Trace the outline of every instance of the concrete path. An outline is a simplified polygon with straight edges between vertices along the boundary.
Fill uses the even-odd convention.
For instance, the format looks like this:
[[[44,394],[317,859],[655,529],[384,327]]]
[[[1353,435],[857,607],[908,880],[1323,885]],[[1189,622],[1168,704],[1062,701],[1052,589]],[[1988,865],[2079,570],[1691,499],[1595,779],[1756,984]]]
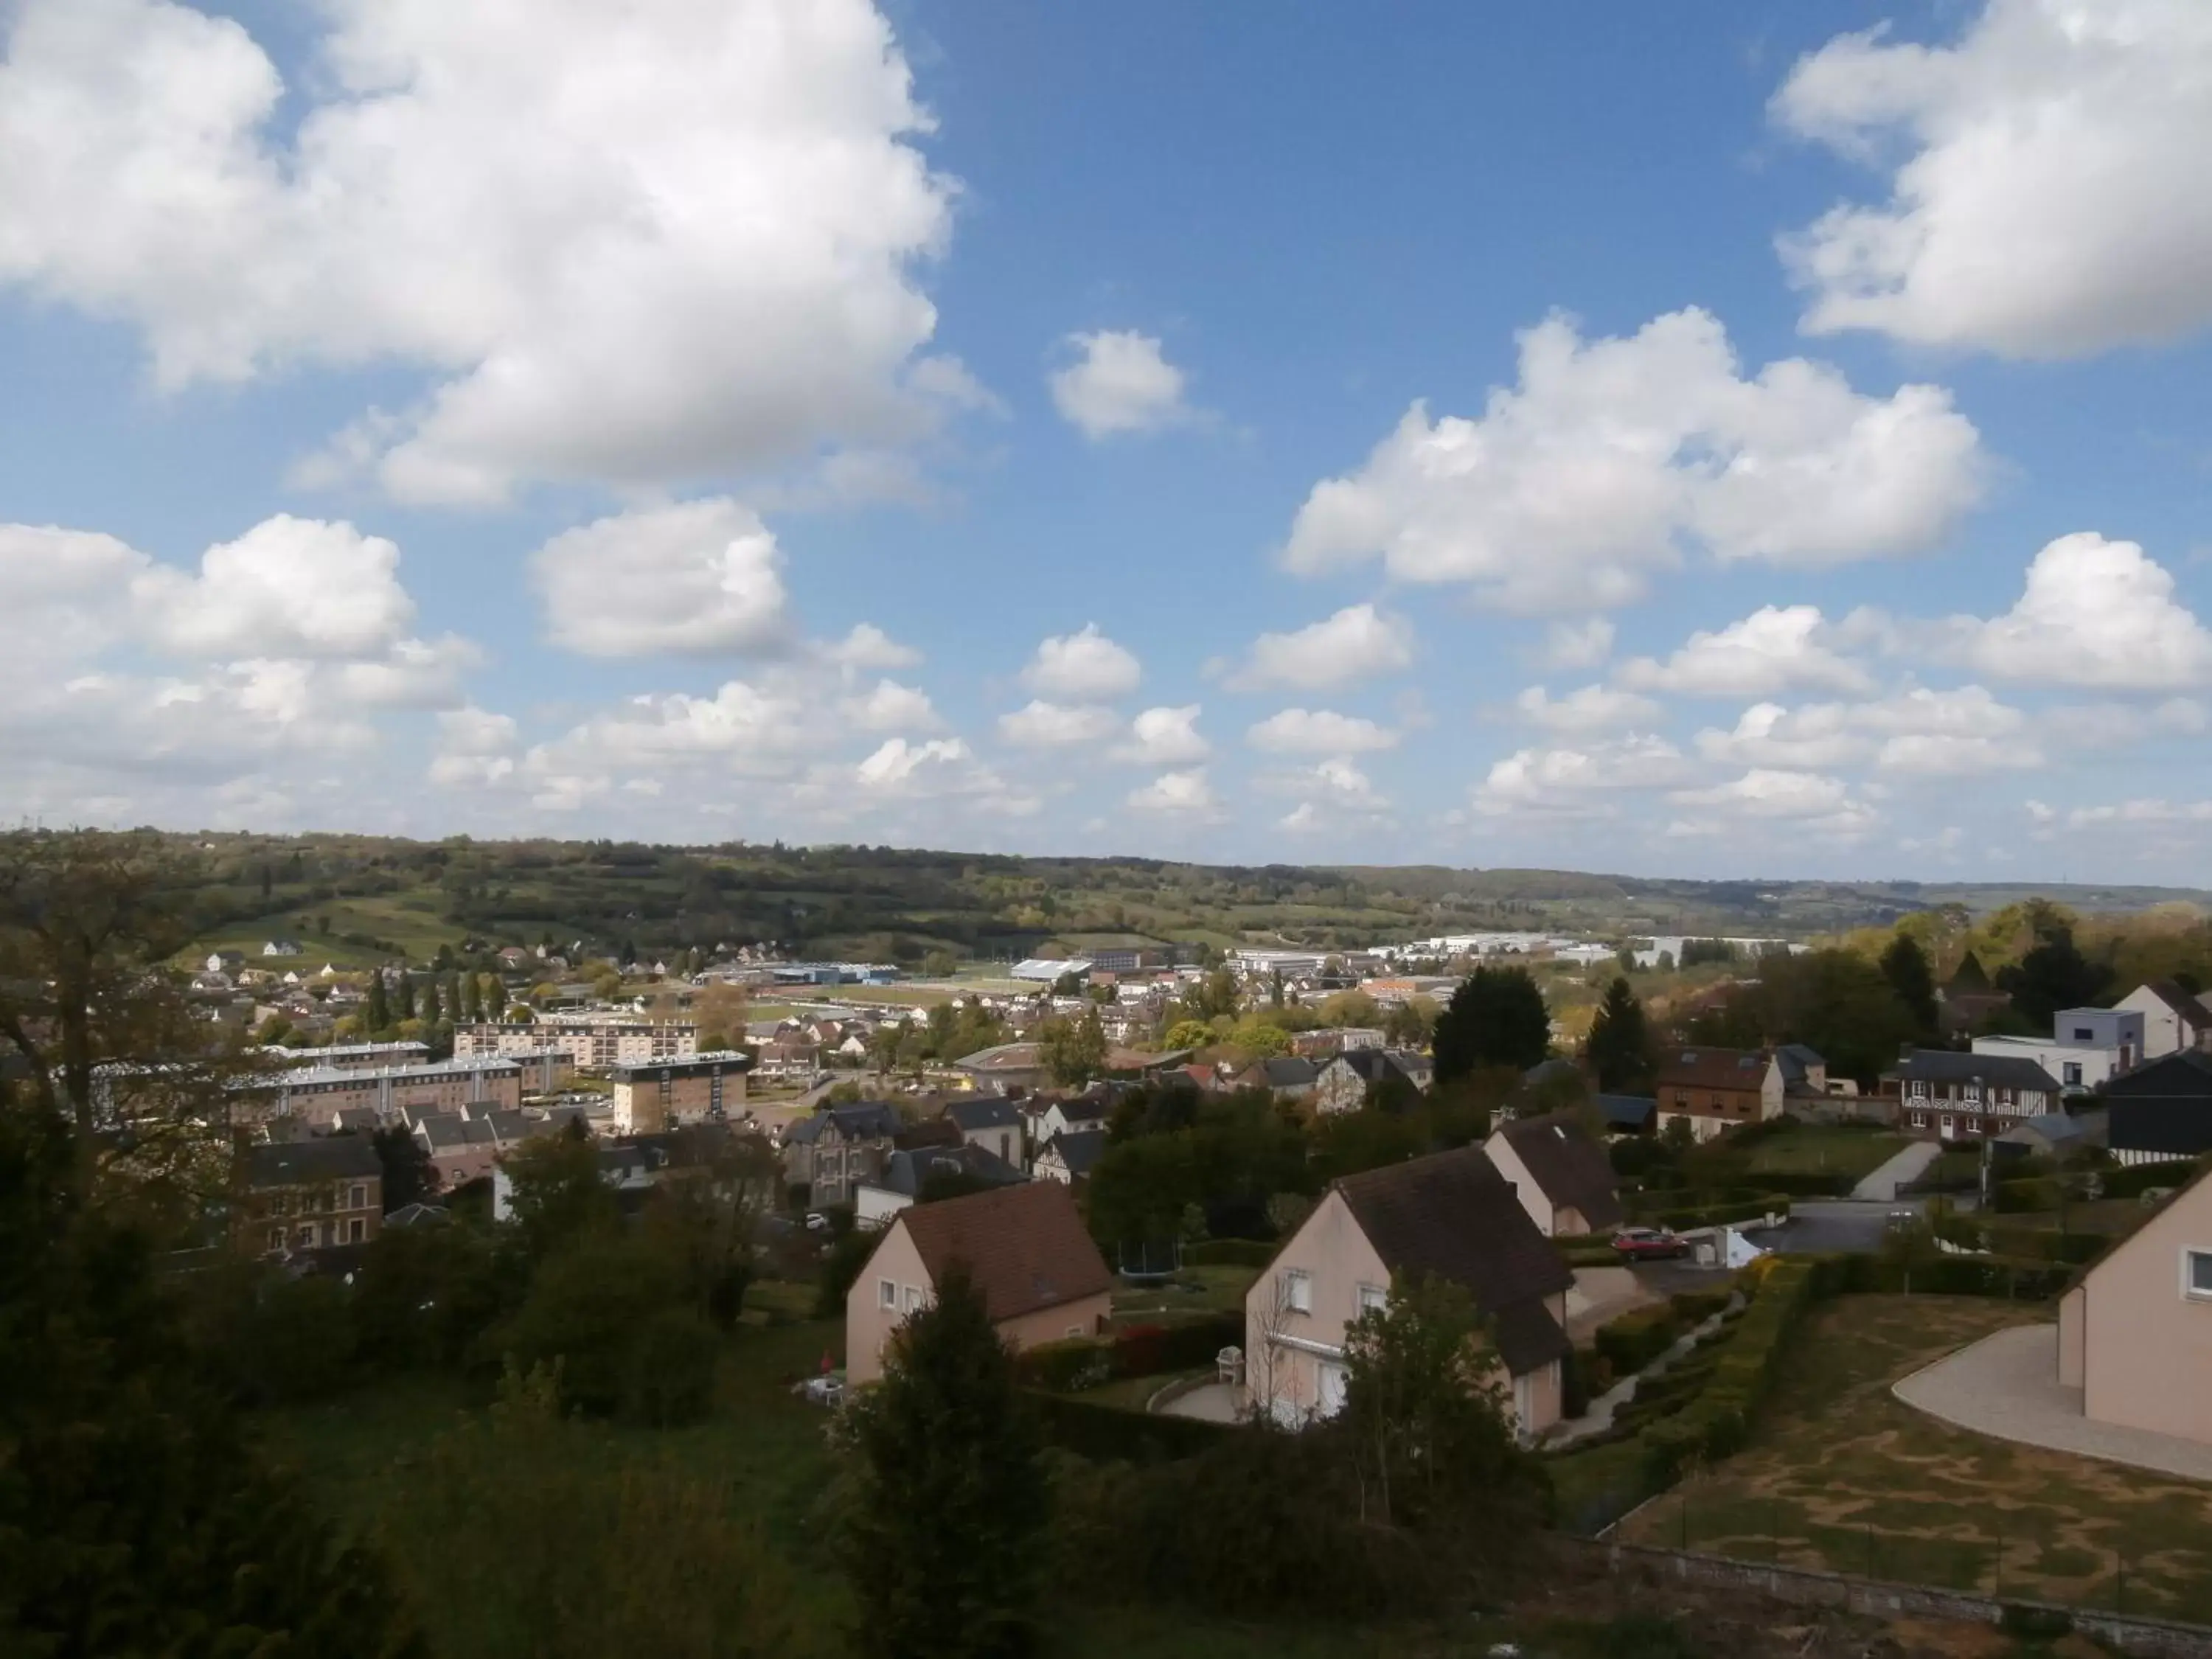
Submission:
[[[1573,1285],[1565,1295],[1566,1331],[1570,1340],[1578,1344],[1598,1327],[1634,1309],[1662,1299],[1661,1296],[1645,1286],[1636,1272],[1626,1267],[1584,1267],[1573,1269]]]
[[[1940,1141],[1917,1142],[1897,1153],[1858,1182],[1851,1195],[1854,1199],[1880,1201],[1894,1201],[1898,1188],[1919,1178],[1940,1155],[1942,1149]]]
[[[2039,1325],[2002,1330],[1919,1370],[1895,1383],[1892,1392],[1902,1401],[1944,1421],[2008,1441],[2131,1466],[2189,1479],[2212,1481],[2212,1444],[2094,1421],[2082,1415],[2082,1391],[2062,1387],[2057,1380],[2057,1327]]]
[[[1727,1309],[1709,1317],[1681,1337],[1638,1373],[1618,1383],[1590,1401],[1583,1416],[1555,1425],[1543,1443],[1547,1449],[1556,1449],[1610,1429],[1616,1412],[1633,1398],[1641,1382],[1660,1376],[1719,1328],[1728,1314],[1743,1306],[1741,1295],[1734,1295]]]
[[[1189,1418],[1215,1423],[1236,1423],[1238,1419],[1237,1390],[1231,1385],[1217,1382],[1203,1384],[1158,1405],[1159,1414]]]

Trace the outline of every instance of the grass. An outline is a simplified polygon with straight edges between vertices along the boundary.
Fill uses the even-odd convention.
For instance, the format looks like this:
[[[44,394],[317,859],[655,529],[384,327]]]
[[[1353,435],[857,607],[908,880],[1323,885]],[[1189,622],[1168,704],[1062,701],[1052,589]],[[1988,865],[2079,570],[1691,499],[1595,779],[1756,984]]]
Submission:
[[[1186,1267],[1172,1279],[1162,1285],[1131,1287],[1113,1292],[1113,1316],[1117,1322],[1133,1324],[1148,1322],[1164,1316],[1221,1313],[1241,1310],[1259,1270],[1242,1266],[1206,1266]]]
[[[1082,1392],[1080,1398],[1086,1402],[1142,1412],[1154,1395],[1171,1383],[1193,1377],[1212,1380],[1217,1374],[1212,1367],[1173,1374],[1120,1379]]]
[[[1832,1173],[1861,1179],[1911,1143],[1905,1136],[1808,1123],[1765,1140],[1753,1149],[1749,1167],[1752,1173],[1794,1174]]]
[[[2048,1316],[2048,1310],[1980,1298],[1850,1297],[1818,1310],[1785,1360],[1772,1398],[1747,1449],[1635,1513],[1621,1528],[1629,1540],[1728,1554],[2035,1599],[2212,1622],[2212,1486],[1983,1437],[1920,1413],[1891,1396],[1890,1383],[1929,1360],[2000,1328]]]

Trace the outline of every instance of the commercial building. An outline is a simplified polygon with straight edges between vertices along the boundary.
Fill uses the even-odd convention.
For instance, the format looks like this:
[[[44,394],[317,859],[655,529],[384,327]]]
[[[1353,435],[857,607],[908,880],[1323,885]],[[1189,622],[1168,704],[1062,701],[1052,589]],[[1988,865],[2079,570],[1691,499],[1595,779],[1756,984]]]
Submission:
[[[618,1066],[612,1071],[614,1130],[619,1134],[653,1133],[676,1126],[720,1121],[743,1115],[746,1096],[746,1075],[754,1065],[751,1056],[740,1051],[726,1050],[647,1064]]]

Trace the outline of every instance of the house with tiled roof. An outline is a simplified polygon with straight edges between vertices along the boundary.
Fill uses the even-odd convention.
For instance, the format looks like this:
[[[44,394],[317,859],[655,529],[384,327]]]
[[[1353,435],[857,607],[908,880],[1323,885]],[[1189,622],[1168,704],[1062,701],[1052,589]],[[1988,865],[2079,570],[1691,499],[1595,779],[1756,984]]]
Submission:
[[[959,1138],[968,1145],[983,1148],[1019,1170],[1026,1163],[1024,1120],[1013,1100],[1003,1095],[981,1093],[953,1100],[945,1105],[941,1115],[957,1130]]]
[[[1087,1179],[1106,1148],[1109,1135],[1103,1127],[1068,1132],[1054,1136],[1040,1150],[1033,1164],[1036,1177],[1072,1186],[1077,1181]]]
[[[2059,1109],[2062,1085],[2033,1059],[2017,1055],[1918,1048],[1905,1051],[1897,1064],[1881,1074],[1881,1093],[1893,1103],[1895,1127],[1918,1139],[1978,1139],[1998,1136],[2021,1121]]]
[[[2212,1046],[2212,1010],[2172,980],[2161,980],[2143,983],[2114,1005],[2114,1010],[2137,1012],[2143,1018],[2140,1058],[2147,1062],[2184,1049],[2202,1049]]]
[[[1787,1084],[1784,1069],[1771,1052],[1685,1045],[1662,1052],[1656,1079],[1657,1127],[1662,1134],[1680,1121],[1699,1142],[1713,1139],[1730,1127],[1779,1116],[1784,1111]]]
[[[1112,1274],[1092,1240],[1068,1188],[1053,1181],[1035,1181],[907,1208],[894,1216],[847,1296],[848,1381],[860,1386],[880,1378],[887,1350],[905,1319],[933,1303],[947,1273],[958,1264],[981,1295],[989,1317],[1004,1343],[1016,1351],[1102,1331],[1111,1311]]]
[[[1003,1186],[1018,1183],[1030,1178],[1021,1168],[1000,1158],[983,1146],[957,1140],[950,1144],[896,1149],[890,1154],[880,1174],[857,1185],[854,1196],[855,1225],[869,1229],[880,1228],[898,1212],[921,1200],[933,1181],[955,1182],[965,1186]]]
[[[1546,1238],[1584,1236],[1616,1228],[1625,1219],[1608,1156],[1569,1113],[1560,1112],[1504,1123],[1482,1146],[1539,1231]]]
[[[1563,1363],[1571,1350],[1565,1328],[1571,1273],[1482,1147],[1469,1146],[1336,1180],[1283,1246],[1247,1294],[1244,1395],[1249,1407],[1291,1427],[1342,1408],[1348,1379],[1344,1346],[1348,1326],[1369,1310],[1386,1308],[1394,1281],[1438,1277],[1464,1287],[1484,1319],[1497,1370],[1509,1386],[1515,1425],[1525,1437],[1539,1436],[1560,1419]]]

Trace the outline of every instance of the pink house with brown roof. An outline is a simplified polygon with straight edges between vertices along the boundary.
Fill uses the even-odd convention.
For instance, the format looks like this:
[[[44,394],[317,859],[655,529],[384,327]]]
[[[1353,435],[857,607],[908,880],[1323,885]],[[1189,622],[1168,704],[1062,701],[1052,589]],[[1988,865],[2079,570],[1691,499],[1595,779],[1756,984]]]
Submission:
[[[2092,1419],[2212,1443],[2212,1170],[2206,1170],[2084,1274],[2060,1300],[2059,1383],[2082,1390],[2084,1415]]]

